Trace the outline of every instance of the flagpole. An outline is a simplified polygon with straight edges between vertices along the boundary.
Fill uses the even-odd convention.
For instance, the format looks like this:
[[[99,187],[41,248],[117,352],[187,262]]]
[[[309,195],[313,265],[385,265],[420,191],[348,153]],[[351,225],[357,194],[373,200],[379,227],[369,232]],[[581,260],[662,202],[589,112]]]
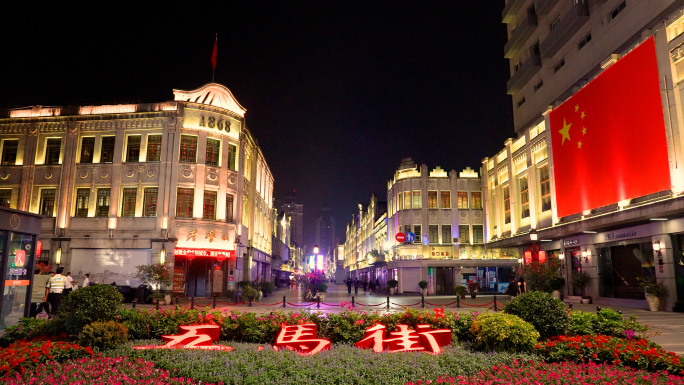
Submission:
[[[215,74],[215,61],[212,70],[212,83],[214,82]],[[217,39],[217,34],[216,32],[215,42],[215,46],[213,54],[215,58],[216,53]]]

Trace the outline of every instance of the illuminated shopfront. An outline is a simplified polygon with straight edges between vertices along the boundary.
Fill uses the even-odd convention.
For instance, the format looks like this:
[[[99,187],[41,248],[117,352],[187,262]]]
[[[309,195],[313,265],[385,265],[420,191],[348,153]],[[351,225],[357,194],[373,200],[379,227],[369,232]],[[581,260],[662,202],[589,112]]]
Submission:
[[[198,297],[225,296],[227,292],[235,289],[237,261],[234,250],[201,249],[197,248],[175,248],[174,253],[175,259],[173,281],[173,290],[175,295],[190,297]]]

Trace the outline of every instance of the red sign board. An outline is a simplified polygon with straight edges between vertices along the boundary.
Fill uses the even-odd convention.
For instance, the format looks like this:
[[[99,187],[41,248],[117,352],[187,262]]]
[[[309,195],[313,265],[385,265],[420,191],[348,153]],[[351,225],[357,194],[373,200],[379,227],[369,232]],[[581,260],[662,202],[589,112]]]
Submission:
[[[15,260],[14,262],[16,267],[20,267],[24,266],[26,258],[26,253],[25,251],[20,249],[21,250],[16,250],[15,255]]]
[[[39,258],[42,252],[42,241],[37,241],[36,246],[36,258]]]
[[[212,345],[212,343],[219,340],[220,332],[220,326],[216,325],[193,325],[191,326],[179,326],[179,329],[185,333],[178,335],[166,335],[162,336],[162,340],[168,342],[164,345],[133,346],[133,348],[138,350],[153,349],[165,349],[181,347],[187,349],[219,350],[232,351],[233,347],[218,345]]]
[[[546,261],[546,252],[544,251],[539,251],[538,254],[538,259],[539,263],[545,263]]]
[[[233,250],[202,249],[188,248],[174,248],[174,256],[183,256],[187,257],[189,254],[193,254],[196,257],[213,257],[218,259],[235,258],[235,251]]]
[[[399,232],[398,234],[397,232],[395,239],[396,237],[397,242],[403,243],[404,241],[405,243],[406,238],[405,234],[403,232]]]
[[[524,252],[524,256],[525,264],[531,264],[532,260],[532,251],[528,251],[530,250]]]

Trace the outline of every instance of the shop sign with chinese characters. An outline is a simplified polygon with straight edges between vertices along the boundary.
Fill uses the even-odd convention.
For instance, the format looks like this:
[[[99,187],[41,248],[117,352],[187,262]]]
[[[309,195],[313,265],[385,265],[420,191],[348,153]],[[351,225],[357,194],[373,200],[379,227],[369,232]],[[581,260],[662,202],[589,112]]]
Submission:
[[[431,247],[430,254],[431,259],[441,259],[445,258],[448,259],[453,257],[453,255],[452,251],[450,247]]]

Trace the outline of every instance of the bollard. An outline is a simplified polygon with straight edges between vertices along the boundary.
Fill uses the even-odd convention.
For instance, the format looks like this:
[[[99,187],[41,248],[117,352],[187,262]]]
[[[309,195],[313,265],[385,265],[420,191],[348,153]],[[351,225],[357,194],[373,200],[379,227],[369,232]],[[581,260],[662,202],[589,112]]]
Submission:
[[[135,309],[136,309],[136,306],[137,300],[133,300],[132,303],[132,308]]]
[[[597,313],[600,313],[601,309],[602,308],[598,306],[596,307]]]
[[[355,306],[355,298],[356,297],[352,296],[352,302],[351,300],[352,308],[356,307]]]
[[[391,297],[387,296],[387,303],[386,307],[389,312],[390,306],[390,298]]]
[[[569,305],[569,310],[572,311],[573,309],[573,304],[571,303],[567,304]]]
[[[251,296],[248,301],[249,301],[248,305],[249,307],[253,307],[252,300]]]
[[[317,308],[320,309],[320,296],[317,296]]]
[[[159,310],[159,299],[156,300],[156,305],[155,310]]]
[[[457,296],[457,300],[456,303],[457,303],[456,307],[458,308],[462,307],[460,305],[460,296]]]
[[[284,294],[283,299],[283,303],[282,307],[285,308],[286,308],[286,297]]]
[[[494,311],[498,311],[497,304],[497,298],[495,294],[494,296]]]
[[[194,310],[194,297],[191,297],[191,310]]]
[[[424,308],[425,308],[425,299],[423,295],[421,295],[421,307]]]
[[[179,296],[176,296],[175,299],[175,304],[178,305],[179,303]]]
[[[213,301],[212,308],[215,309],[216,307],[216,296],[213,297]]]

